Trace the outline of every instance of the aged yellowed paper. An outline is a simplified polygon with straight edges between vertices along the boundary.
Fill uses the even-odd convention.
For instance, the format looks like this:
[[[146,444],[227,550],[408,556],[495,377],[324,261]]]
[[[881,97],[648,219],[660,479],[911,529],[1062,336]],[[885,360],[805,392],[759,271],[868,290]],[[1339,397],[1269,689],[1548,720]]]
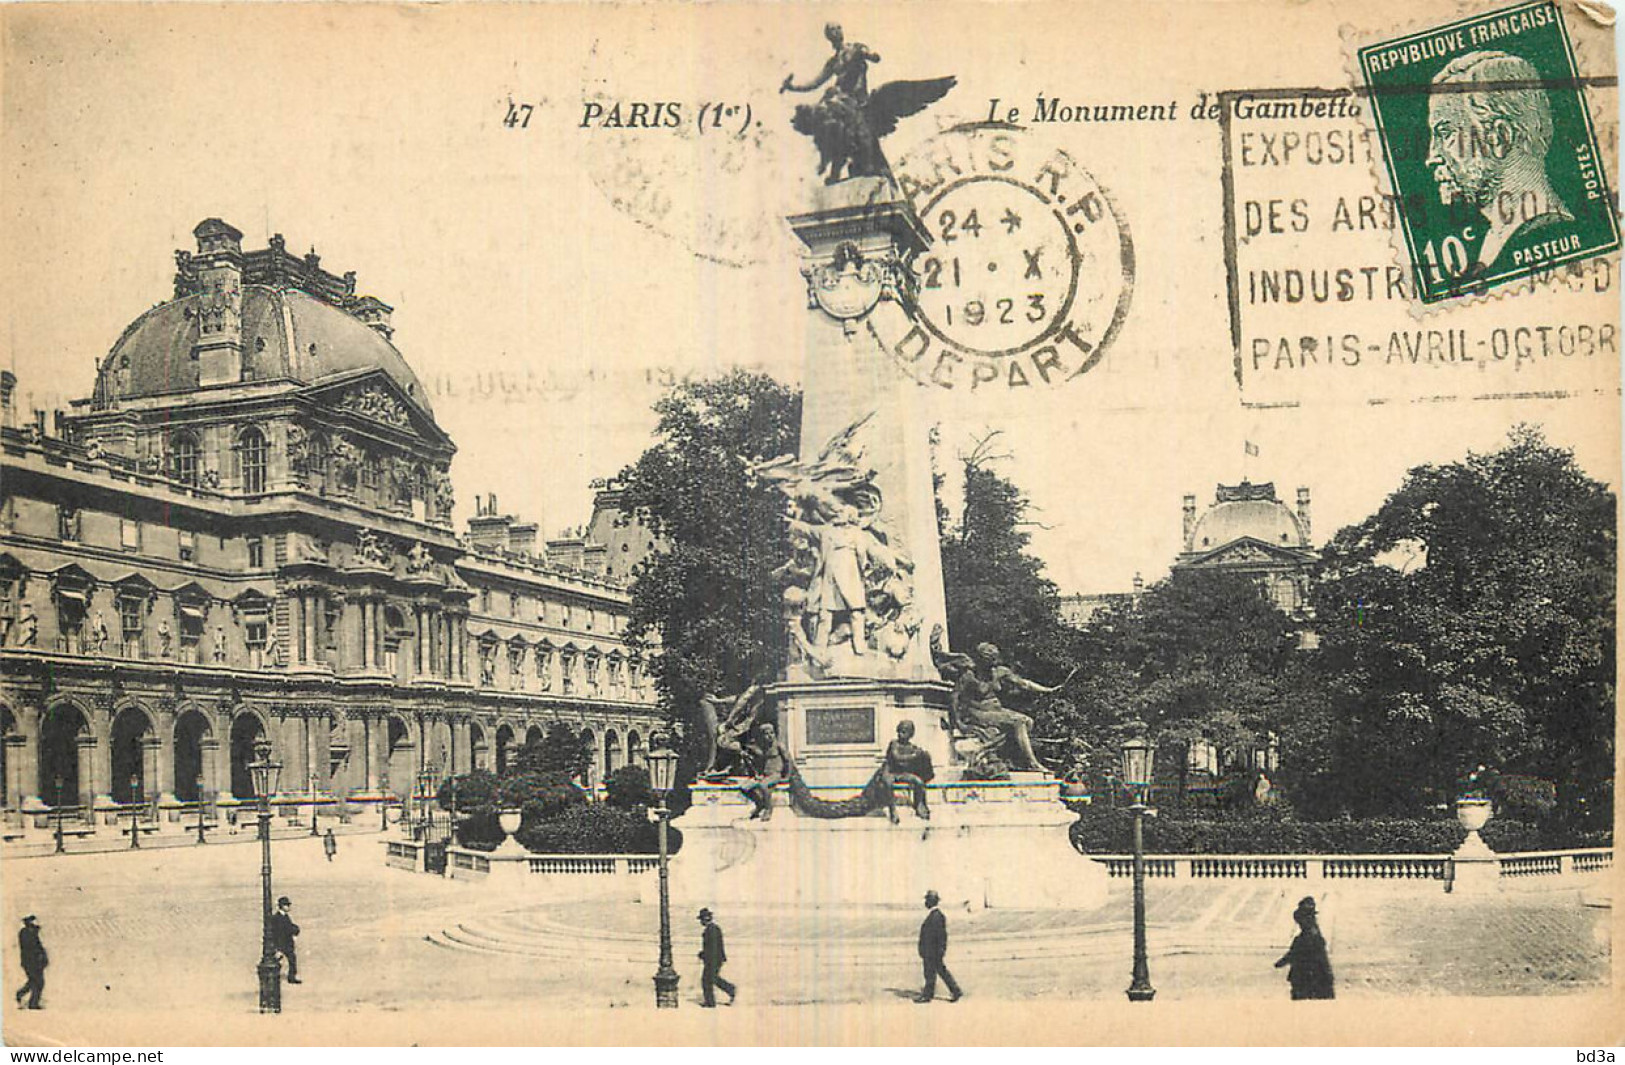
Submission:
[[[1595,2],[953,3],[930,4],[12,4],[0,9],[0,370],[0,677],[4,802],[0,866],[8,1044],[1618,1044],[1622,1011],[1613,961],[1620,378],[1617,66],[1612,11]]]

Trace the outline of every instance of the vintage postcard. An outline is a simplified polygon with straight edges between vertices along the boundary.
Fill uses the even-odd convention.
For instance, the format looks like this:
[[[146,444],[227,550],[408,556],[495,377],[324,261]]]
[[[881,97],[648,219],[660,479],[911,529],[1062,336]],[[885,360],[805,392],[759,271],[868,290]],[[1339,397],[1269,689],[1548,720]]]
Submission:
[[[0,681],[4,1038],[9,1046],[780,1044],[1617,1045],[1621,1038],[1614,866],[1620,426],[1619,100],[1613,11],[1595,0],[1060,3],[11,4],[0,7]]]

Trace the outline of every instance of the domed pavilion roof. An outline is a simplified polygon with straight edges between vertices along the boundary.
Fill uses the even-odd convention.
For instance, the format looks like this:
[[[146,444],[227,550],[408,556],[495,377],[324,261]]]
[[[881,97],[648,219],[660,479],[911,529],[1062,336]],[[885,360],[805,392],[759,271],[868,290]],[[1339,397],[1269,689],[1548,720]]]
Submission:
[[[1275,497],[1273,484],[1252,485],[1244,482],[1241,486],[1221,486],[1215,503],[1199,517],[1192,528],[1186,551],[1200,553],[1246,538],[1281,547],[1310,548],[1309,538],[1297,517],[1287,505]]]
[[[361,369],[383,369],[425,413],[434,416],[427,392],[396,347],[379,331],[341,309],[296,288],[253,284],[244,285],[241,323],[243,381],[286,379],[304,385]],[[192,391],[199,387],[199,361],[192,356],[200,335],[199,292],[163,303],[136,319],[114,345],[98,376],[94,405],[101,408],[111,401]]]

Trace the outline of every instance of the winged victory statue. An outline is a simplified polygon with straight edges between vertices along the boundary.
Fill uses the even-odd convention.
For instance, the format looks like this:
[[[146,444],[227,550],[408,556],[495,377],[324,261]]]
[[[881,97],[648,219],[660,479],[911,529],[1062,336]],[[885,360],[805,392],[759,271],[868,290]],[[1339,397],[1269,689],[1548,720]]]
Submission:
[[[870,94],[867,81],[867,67],[882,58],[862,43],[846,42],[840,25],[831,22],[825,26],[825,35],[835,51],[815,78],[800,85],[788,74],[778,91],[808,93],[830,83],[817,104],[797,106],[792,121],[793,129],[812,138],[820,154],[819,172],[831,186],[846,178],[891,175],[890,168],[880,146],[880,139],[894,132],[899,119],[913,115],[943,97],[957,82],[954,76],[925,80],[887,82]]]

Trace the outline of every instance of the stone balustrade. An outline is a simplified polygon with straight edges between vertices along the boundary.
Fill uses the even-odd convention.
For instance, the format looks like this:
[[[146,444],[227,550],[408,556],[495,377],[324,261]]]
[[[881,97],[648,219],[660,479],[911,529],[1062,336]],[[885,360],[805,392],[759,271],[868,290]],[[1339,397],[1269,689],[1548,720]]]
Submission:
[[[1144,859],[1147,877],[1182,879],[1264,879],[1392,881],[1451,881],[1453,860],[1447,855],[1147,855]],[[1535,852],[1510,853],[1494,856],[1503,880],[1535,880],[1541,878],[1563,878],[1612,868],[1612,847]],[[1132,875],[1132,857],[1124,855],[1090,855],[1105,866],[1110,877],[1123,879]]]

